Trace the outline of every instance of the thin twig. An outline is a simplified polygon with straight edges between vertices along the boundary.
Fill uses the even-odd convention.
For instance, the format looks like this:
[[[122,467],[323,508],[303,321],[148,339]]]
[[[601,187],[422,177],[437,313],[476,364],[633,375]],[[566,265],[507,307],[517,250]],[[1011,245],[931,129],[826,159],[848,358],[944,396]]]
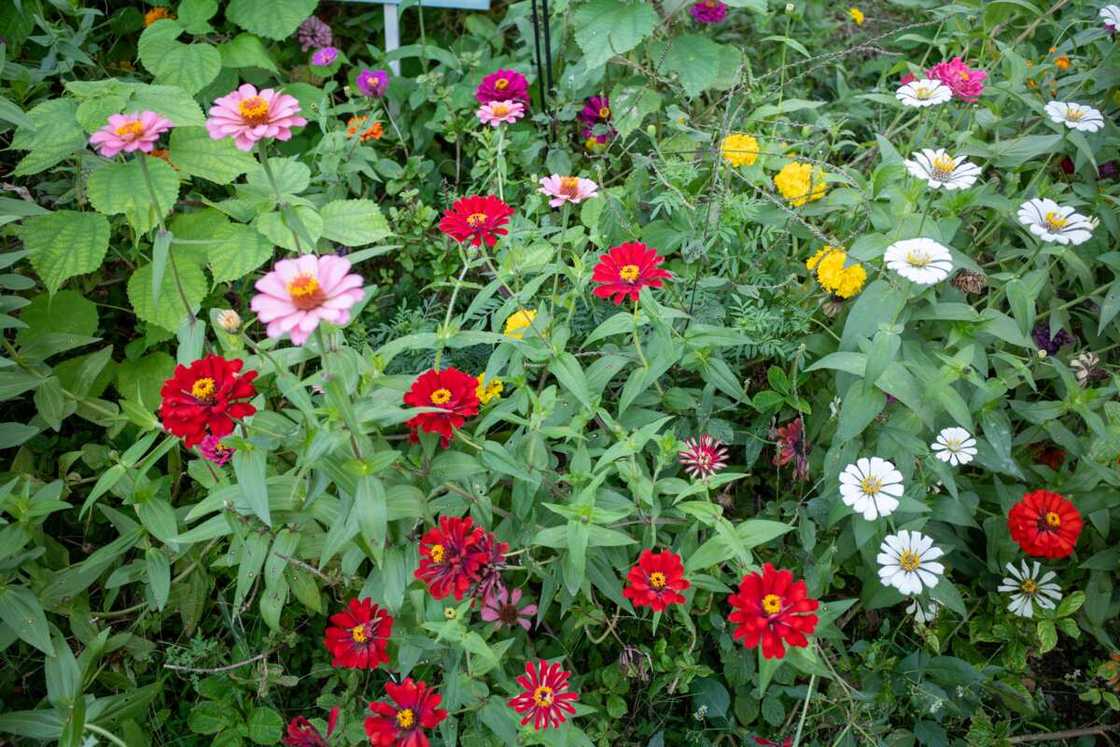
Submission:
[[[1008,742],[1012,744],[1018,744],[1036,742],[1064,740],[1077,738],[1083,736],[1103,736],[1110,732],[1115,731],[1115,727],[1096,726],[1053,732],[1018,736],[1009,738]]]
[[[273,651],[268,651],[237,663],[214,668],[199,668],[168,664],[164,664],[163,668],[171,670],[204,674],[210,674],[231,671],[264,659],[270,655]]]

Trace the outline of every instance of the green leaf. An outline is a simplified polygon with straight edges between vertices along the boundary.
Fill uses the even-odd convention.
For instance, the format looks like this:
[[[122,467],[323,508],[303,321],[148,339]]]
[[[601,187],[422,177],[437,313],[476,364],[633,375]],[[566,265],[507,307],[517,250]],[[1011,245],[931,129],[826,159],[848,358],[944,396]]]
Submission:
[[[222,59],[222,66],[230,68],[240,68],[257,67],[277,73],[276,66],[263,43],[257,36],[247,33],[241,33],[231,40],[220,44],[218,48]]]
[[[227,726],[234,725],[236,713],[224,704],[210,701],[204,701],[194,706],[188,717],[188,726],[194,734],[216,734]]]
[[[322,207],[320,213],[323,225],[322,230],[322,237],[350,247],[356,247],[371,244],[392,234],[376,203],[371,200],[353,199],[332,201]]]
[[[37,597],[27,588],[15,586],[8,586],[0,592],[0,618],[18,637],[50,657],[55,655],[48,624],[42,607]]]
[[[284,721],[280,714],[270,708],[264,707],[262,708],[254,708],[247,721],[249,739],[257,744],[268,745],[277,744],[282,736]]]
[[[1086,594],[1079,590],[1071,593],[1061,600],[1055,612],[1056,617],[1061,618],[1069,617],[1077,612],[1083,605],[1086,599]]]
[[[249,225],[229,223],[216,229],[212,236],[215,243],[208,248],[208,259],[214,283],[229,282],[242,278],[259,267],[272,257],[274,248],[267,238]]]
[[[218,12],[218,0],[182,0],[177,10],[176,15],[178,21],[188,33],[199,35],[209,33],[214,30],[208,21]]]
[[[1050,620],[1041,620],[1037,626],[1037,632],[1040,644],[1038,654],[1045,654],[1054,649],[1057,644],[1058,638],[1057,631],[1054,622]]]
[[[643,39],[651,34],[660,19],[652,5],[645,2],[625,2],[621,0],[592,0],[578,6],[574,12],[575,36],[577,42],[584,52],[583,63],[589,68],[601,67],[615,55],[624,54],[638,45]]]
[[[16,342],[22,346],[40,337],[53,334],[64,334],[90,338],[96,333],[98,326],[97,306],[80,293],[70,290],[62,290],[52,295],[44,293],[34,297],[28,305],[21,310],[20,317],[29,327],[19,331]]]
[[[237,449],[232,460],[233,467],[242,496],[253,513],[267,525],[271,526],[270,510],[268,498],[266,452],[258,448],[252,449]]]
[[[843,399],[837,430],[834,437],[837,441],[842,442],[855,438],[869,425],[882,410],[886,403],[886,395],[878,389],[865,389],[860,386],[852,385]]]
[[[177,127],[172,132],[170,138],[170,156],[172,163],[184,173],[200,177],[219,184],[230,184],[239,176],[255,166],[257,161],[249,154],[236,149],[231,138],[216,140],[212,139],[204,127]]]
[[[160,300],[158,304],[152,304],[152,267],[149,263],[136,271],[128,282],[127,293],[136,315],[143,320],[172,332],[177,331],[183,320],[188,314],[175,281],[176,273],[181,284],[183,293],[190,308],[190,314],[196,314],[206,293],[208,285],[204,272],[192,262],[176,262],[176,272],[169,272],[165,274],[158,296]]]
[[[170,590],[170,565],[167,557],[160,548],[149,547],[145,555],[145,568],[148,582],[157,610],[162,610],[168,601]]]
[[[132,94],[129,110],[151,110],[168,118],[177,127],[185,127],[202,126],[206,120],[203,111],[193,97],[181,88],[168,85],[138,85]]]
[[[21,423],[13,422],[0,422],[0,449],[6,449],[21,445],[40,432],[39,428]]]
[[[318,241],[325,227],[323,218],[315,209],[308,206],[301,205],[288,208],[293,211],[286,215],[279,212],[271,212],[260,216],[256,224],[258,230],[274,244],[288,250],[295,251],[302,249],[307,252],[311,247],[306,246],[307,240],[313,244]],[[297,246],[295,235],[300,227],[293,225],[292,216],[298,220],[305,234]]]
[[[26,114],[32,125],[18,127],[11,143],[11,149],[31,151],[15,167],[12,176],[27,176],[39,173],[59,163],[85,147],[88,137],[77,121],[78,102],[70,98],[48,100],[29,110]]]
[[[177,86],[192,95],[198,93],[216,78],[221,70],[221,55],[216,47],[205,43],[184,44],[177,40],[183,29],[177,21],[168,19],[158,21],[143,31],[138,43],[138,50],[141,61],[159,84]]]
[[[666,70],[677,75],[687,96],[695,97],[708,88],[715,82],[719,69],[721,46],[706,36],[691,33],[682,35],[672,40],[671,46],[664,56],[664,66]]]
[[[226,18],[246,30],[277,41],[286,39],[294,33],[301,22],[311,15],[318,4],[318,0],[231,0],[225,11]]]
[[[141,404],[153,411],[159,407],[161,401],[160,390],[163,381],[170,377],[175,367],[175,359],[165,352],[157,351],[144,356],[136,360],[125,360],[117,365],[115,388],[123,398],[138,399]]]
[[[92,272],[100,267],[108,247],[110,228],[109,223],[103,216],[92,213],[66,210],[25,219],[20,228],[19,235],[29,253],[30,261],[49,292],[54,294],[64,281],[74,276]]]
[[[145,157],[143,162],[138,158],[121,163],[108,163],[93,173],[89,178],[87,189],[90,202],[97,211],[106,215],[125,214],[137,232],[144,233],[158,224],[160,219],[170,212],[178,198],[179,178],[172,166],[161,159]],[[146,164],[151,178],[151,191],[145,178],[143,164]],[[157,205],[153,206],[153,191]]]

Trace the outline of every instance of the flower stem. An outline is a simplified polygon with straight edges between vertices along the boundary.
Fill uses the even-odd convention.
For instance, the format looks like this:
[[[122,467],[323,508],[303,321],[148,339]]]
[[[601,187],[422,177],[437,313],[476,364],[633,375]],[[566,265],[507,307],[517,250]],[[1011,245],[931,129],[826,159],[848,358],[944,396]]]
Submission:
[[[497,174],[499,199],[504,200],[504,181],[503,176],[505,168],[505,164],[503,159],[504,141],[504,127],[500,125],[497,129],[498,144],[497,142]]]
[[[640,308],[637,302],[635,301],[633,317],[633,340],[636,352],[644,368],[651,371],[651,367],[645,356],[641,345],[639,332]],[[659,394],[663,397],[664,392],[658,380],[654,380],[653,383]]]
[[[470,265],[469,259],[461,254],[463,263],[462,269],[455,283],[450,301],[449,301],[444,321],[439,334],[439,345],[436,351],[433,369],[439,371],[440,364],[447,337],[449,337],[450,321],[458,294]]]
[[[805,698],[805,701],[793,742],[793,747],[799,747],[805,722],[815,683],[816,675],[811,675]]]

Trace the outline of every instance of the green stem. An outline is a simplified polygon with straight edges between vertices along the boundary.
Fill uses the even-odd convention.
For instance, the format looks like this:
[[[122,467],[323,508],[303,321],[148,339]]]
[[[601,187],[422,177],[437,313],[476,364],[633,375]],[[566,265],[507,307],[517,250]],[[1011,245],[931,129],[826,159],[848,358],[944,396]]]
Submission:
[[[816,678],[815,674],[811,675],[802,711],[794,738],[793,747],[798,747],[801,743],[801,739],[809,705],[811,700]]]
[[[127,744],[121,739],[110,732],[94,724],[88,722],[84,724],[84,729],[100,736],[108,740],[119,747],[127,747]]]
[[[439,334],[439,346],[436,351],[433,368],[434,370],[439,371],[440,363],[446,340],[449,336],[450,322],[456,300],[466,274],[470,267],[470,263],[466,256],[461,255],[463,263],[462,269],[454,285],[452,295],[447,308],[444,321]]]
[[[505,168],[505,164],[503,159],[504,139],[504,126],[498,126],[497,131],[498,142],[497,145],[497,175],[499,199],[504,200],[504,181],[503,177]]]
[[[147,156],[142,154],[138,158],[150,198],[151,198],[152,208],[156,216],[158,224],[161,230],[165,229],[162,212],[147,163]]]
[[[651,366],[645,356],[641,344],[639,331],[640,307],[635,301],[633,317],[633,340],[636,352],[642,365],[645,369],[650,370]],[[659,382],[655,380],[653,383],[659,394],[663,397],[664,392]]]

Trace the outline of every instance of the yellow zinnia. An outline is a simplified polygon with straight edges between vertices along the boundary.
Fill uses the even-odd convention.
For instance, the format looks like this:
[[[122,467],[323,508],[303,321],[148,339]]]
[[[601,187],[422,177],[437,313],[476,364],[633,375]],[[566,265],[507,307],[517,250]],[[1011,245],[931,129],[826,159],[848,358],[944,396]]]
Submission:
[[[822,288],[835,296],[845,299],[853,297],[861,291],[866,281],[867,273],[860,263],[847,266],[847,254],[842,248],[826,245],[805,263],[808,269],[815,270],[817,279]]]
[[[496,377],[488,382],[485,377],[485,371],[477,376],[478,385],[476,391],[480,404],[485,405],[495,398],[500,398],[504,387],[502,381]]]
[[[860,26],[864,23],[865,17],[864,13],[857,7],[852,7],[847,11],[850,17],[857,26]]]
[[[807,163],[792,162],[784,166],[774,178],[774,184],[782,196],[789,201],[791,205],[798,207],[815,200],[821,199],[827,191],[824,171]]]
[[[753,137],[744,133],[735,132],[728,135],[722,140],[720,148],[722,158],[733,167],[753,165],[757,160],[759,149],[758,141]]]
[[[532,325],[536,315],[536,310],[519,310],[507,318],[503,334],[508,337],[519,340],[524,338],[524,330]]]

